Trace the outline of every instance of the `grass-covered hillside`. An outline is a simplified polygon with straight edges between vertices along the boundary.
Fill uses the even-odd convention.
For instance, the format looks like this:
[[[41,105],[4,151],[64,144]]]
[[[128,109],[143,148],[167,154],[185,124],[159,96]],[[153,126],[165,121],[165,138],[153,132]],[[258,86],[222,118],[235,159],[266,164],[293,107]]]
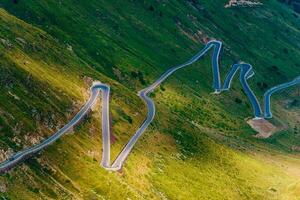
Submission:
[[[255,69],[256,75],[249,80],[251,86],[261,101],[266,89],[300,75],[300,16],[285,5],[273,0],[262,1],[262,6],[251,8],[224,8],[227,0],[202,1],[198,0],[150,0],[146,1],[130,0],[89,0],[49,0],[45,1],[23,0],[0,0],[0,157],[2,161],[13,153],[32,145],[51,135],[69,120],[87,100],[92,80],[98,80],[111,86],[112,153],[115,157],[146,117],[146,107],[136,94],[140,89],[144,88],[170,67],[186,61],[202,48],[207,38],[216,38],[224,43],[221,58],[223,79],[233,63],[240,61],[251,63]],[[210,54],[186,69],[179,70],[151,95],[155,101],[157,110],[154,121],[134,148],[121,171],[109,172],[100,167],[101,151],[101,129],[99,109],[95,109],[71,132],[33,158],[29,159],[9,172],[0,176],[0,198],[5,199],[202,199],[272,199],[295,200],[300,198],[300,145],[299,86],[272,98],[274,118],[271,122],[282,129],[266,140],[253,137],[255,133],[245,121],[253,116],[251,107],[236,77],[232,90],[220,95],[212,95],[212,79]]]

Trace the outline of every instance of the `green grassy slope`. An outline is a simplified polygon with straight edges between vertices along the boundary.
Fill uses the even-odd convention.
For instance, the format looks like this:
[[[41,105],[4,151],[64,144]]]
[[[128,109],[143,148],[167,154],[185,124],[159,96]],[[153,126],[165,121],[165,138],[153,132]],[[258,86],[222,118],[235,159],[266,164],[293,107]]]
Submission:
[[[144,118],[146,109],[135,93],[154,80],[165,70],[188,59],[203,47],[203,41],[207,37],[221,39],[224,43],[222,54],[223,77],[233,62],[240,60],[253,64],[256,74],[251,80],[251,85],[260,99],[267,88],[293,78],[299,73],[299,17],[286,7],[273,0],[266,1],[263,7],[238,9],[224,9],[225,0],[207,1],[114,1],[42,1],[20,0],[17,4],[10,1],[0,1],[0,46],[1,50],[0,81],[0,119],[1,149],[22,149],[41,137],[49,136],[71,117],[88,97],[89,77],[111,85],[112,90],[111,107],[114,141],[112,152],[115,156],[134,132]],[[287,129],[266,140],[259,140],[252,137],[254,133],[245,122],[245,118],[251,117],[251,108],[236,78],[232,91],[216,96],[210,94],[212,81],[209,54],[207,57],[187,68],[177,72],[153,94],[157,108],[156,118],[134,149],[121,172],[110,173],[98,166],[101,156],[101,133],[99,120],[100,114],[96,109],[79,125],[74,130],[74,134],[68,134],[34,158],[30,159],[7,174],[0,176],[0,196],[7,199],[183,199],[299,199],[299,156],[290,150],[293,145],[299,145],[297,132],[295,128],[299,120],[299,108],[285,109],[282,102],[285,95],[275,97],[275,121],[289,125]],[[297,91],[291,91],[296,97]]]

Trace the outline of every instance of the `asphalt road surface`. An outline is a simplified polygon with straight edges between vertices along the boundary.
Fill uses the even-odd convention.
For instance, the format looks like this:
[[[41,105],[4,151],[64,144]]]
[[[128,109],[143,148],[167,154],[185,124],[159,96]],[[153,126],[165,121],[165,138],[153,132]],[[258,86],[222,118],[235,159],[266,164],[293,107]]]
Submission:
[[[91,88],[91,95],[87,102],[75,116],[64,126],[53,135],[39,144],[24,150],[18,152],[5,161],[0,164],[0,172],[6,172],[17,164],[55,142],[57,140],[68,131],[82,119],[95,103],[99,95],[102,94],[102,120],[102,130],[103,146],[101,166],[108,170],[115,171],[121,169],[125,161],[135,144],[153,120],[155,115],[155,105],[152,99],[147,95],[155,89],[165,80],[176,71],[192,64],[201,58],[213,47],[212,61],[213,81],[213,86],[216,95],[217,94],[229,89],[234,76],[240,69],[240,82],[251,104],[254,111],[254,115],[255,119],[262,117],[262,112],[258,101],[255,95],[247,83],[247,79],[251,78],[254,74],[251,64],[244,63],[234,64],[226,77],[223,87],[220,78],[219,64],[218,62],[222,46],[222,42],[214,40],[207,43],[205,47],[196,54],[196,55],[186,62],[180,65],[171,68],[163,74],[152,84],[138,93],[139,97],[144,101],[147,106],[147,115],[145,120],[122,150],[111,165],[110,152],[110,138],[109,103],[110,87],[107,85],[100,82],[94,82]],[[292,85],[288,83],[283,86],[277,86],[277,89],[272,90],[264,96],[268,101],[267,105],[270,105],[270,97],[274,92]],[[300,79],[296,79],[297,84]]]
[[[264,94],[264,117],[267,118],[272,118],[271,105],[271,96],[275,93],[285,89],[289,87],[295,86],[296,85],[300,83],[300,76],[291,81],[283,84],[281,84],[270,89]]]

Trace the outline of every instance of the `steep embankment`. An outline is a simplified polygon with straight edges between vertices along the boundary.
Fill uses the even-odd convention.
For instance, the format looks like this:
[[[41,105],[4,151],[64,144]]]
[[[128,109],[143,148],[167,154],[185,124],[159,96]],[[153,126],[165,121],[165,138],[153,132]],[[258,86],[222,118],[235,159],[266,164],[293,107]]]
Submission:
[[[112,89],[111,109],[113,134],[113,155],[117,154],[144,118],[145,107],[136,95],[136,91],[154,80],[166,69],[188,59],[203,46],[203,42],[208,37],[223,40],[225,48],[222,52],[222,77],[234,61],[241,60],[251,63],[257,75],[251,82],[251,86],[260,98],[267,88],[295,77],[299,72],[299,16],[275,1],[268,1],[261,7],[253,9],[224,9],[225,1],[198,3],[194,1],[148,1],[143,3],[139,1],[70,1],[29,1],[1,1],[0,19],[1,33],[1,101],[1,149],[22,149],[27,135],[36,139],[47,136],[69,119],[87,97],[88,76],[110,85]],[[277,97],[274,113],[277,121],[282,121],[290,127],[283,134],[279,134],[266,141],[253,138],[254,133],[243,120],[252,115],[252,110],[237,80],[233,85],[233,90],[219,96],[211,95],[211,75],[210,58],[209,56],[187,69],[177,72],[153,94],[157,109],[157,116],[128,159],[122,172],[110,173],[99,167],[101,143],[99,115],[96,109],[74,130],[74,134],[67,135],[36,157],[29,160],[0,178],[0,189],[2,197],[13,199],[33,199],[50,197],[56,199],[99,199],[103,198],[122,199],[126,197],[133,199],[176,199],[296,199],[299,179],[299,158],[284,151],[297,144],[298,134],[294,134],[297,112],[294,107],[289,113],[281,105],[282,99]]]

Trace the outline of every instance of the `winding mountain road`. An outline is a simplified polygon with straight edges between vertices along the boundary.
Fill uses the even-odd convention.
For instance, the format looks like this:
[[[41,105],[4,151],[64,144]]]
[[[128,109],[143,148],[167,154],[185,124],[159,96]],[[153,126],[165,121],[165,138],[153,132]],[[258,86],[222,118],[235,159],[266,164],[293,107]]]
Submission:
[[[135,144],[155,117],[155,105],[152,99],[147,95],[155,89],[165,80],[176,71],[192,64],[201,58],[212,48],[214,49],[212,57],[213,83],[213,87],[215,90],[215,94],[218,94],[225,90],[229,90],[234,76],[240,69],[240,82],[251,104],[254,111],[254,116],[256,120],[262,117],[262,112],[258,101],[255,95],[247,83],[247,79],[251,78],[254,74],[251,64],[242,63],[233,65],[225,80],[224,84],[222,87],[218,62],[222,46],[222,42],[214,40],[207,43],[205,47],[196,54],[196,55],[186,62],[182,64],[169,69],[163,74],[152,84],[138,93],[139,97],[146,103],[148,109],[146,118],[142,124],[135,133],[116,158],[111,165],[110,152],[110,132],[109,109],[109,105],[110,87],[107,85],[100,82],[94,82],[91,88],[91,95],[87,102],[73,118],[64,126],[53,135],[39,144],[19,152],[0,164],[0,172],[4,172],[7,171],[25,159],[52,144],[68,131],[82,119],[95,103],[101,91],[102,101],[102,130],[103,146],[101,166],[108,170],[115,171],[121,169],[125,161]],[[270,106],[270,95],[277,91],[288,87],[295,84],[288,83],[283,86],[278,86],[277,89],[271,90],[265,97],[268,101]],[[296,79],[297,84],[300,79]]]
[[[264,117],[267,118],[272,118],[271,105],[271,96],[275,93],[298,84],[300,84],[300,76],[291,81],[283,84],[281,84],[270,89],[264,94]]]

